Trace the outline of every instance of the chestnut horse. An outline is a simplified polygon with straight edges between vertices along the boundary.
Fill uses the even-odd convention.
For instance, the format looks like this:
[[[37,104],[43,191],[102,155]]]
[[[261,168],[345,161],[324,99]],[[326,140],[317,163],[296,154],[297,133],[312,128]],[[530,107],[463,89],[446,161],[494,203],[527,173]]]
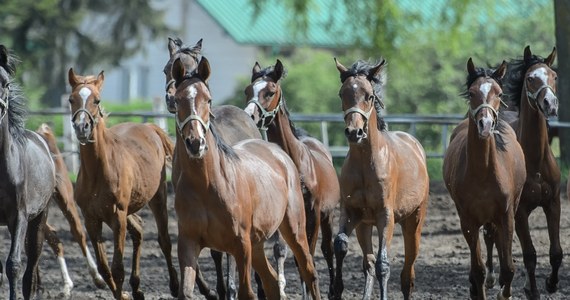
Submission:
[[[170,291],[173,296],[177,296],[179,284],[176,271],[172,264],[171,243],[168,231],[168,223],[166,181],[166,170],[167,158],[172,155],[173,146],[168,136],[158,126],[151,124],[123,123],[107,129],[100,105],[100,92],[104,80],[103,71],[97,76],[79,76],[70,68],[68,78],[72,91],[69,99],[71,108],[71,120],[76,136],[80,143],[79,157],[81,162],[76,184],[75,199],[82,211],[85,221],[85,225],[96,255],[98,270],[111,290],[115,299],[125,299],[129,296],[121,291],[125,276],[123,261],[126,231],[129,231],[133,241],[133,254],[130,281],[133,299],[141,299],[145,296],[139,289],[140,284],[139,265],[143,231],[141,218],[135,213],[148,204],[153,213],[158,231],[158,242],[166,259],[170,280]],[[114,252],[111,270],[108,265],[102,231],[103,222],[110,227],[114,235]]]
[[[27,257],[26,267],[22,281],[22,293],[24,299],[36,298],[39,259],[42,251],[44,236],[44,228],[48,212],[48,204],[53,195],[56,185],[55,166],[45,142],[37,133],[25,129],[26,100],[22,94],[20,88],[13,80],[17,58],[10,54],[4,45],[0,45],[0,225],[7,226],[10,236],[10,249],[6,263],[6,273],[9,283],[9,294],[10,300],[20,299],[18,295],[18,280],[22,266],[21,252],[24,247]],[[3,278],[3,267],[0,262],[0,284]]]
[[[42,123],[36,131],[45,141],[47,144],[55,164],[57,183],[55,193],[53,198],[67,220],[69,224],[71,233],[82,250],[83,255],[86,259],[89,272],[96,286],[100,288],[105,287],[105,282],[97,270],[96,264],[87,246],[86,237],[80,217],[76,207],[73,192],[73,186],[68,174],[68,170],[57,144],[56,138],[52,130],[47,124]],[[62,274],[62,278],[64,282],[63,291],[63,296],[69,299],[73,286],[73,282],[70,277],[65,262],[63,244],[57,236],[55,229],[48,223],[45,228],[45,238],[58,260]]]
[[[470,291],[471,299],[486,299],[484,284],[485,278],[485,267],[480,253],[479,230],[481,226],[490,223],[494,229],[493,238],[499,252],[500,270],[499,282],[502,289],[497,296],[498,299],[511,299],[511,286],[515,268],[512,257],[512,244],[515,214],[526,176],[523,151],[516,141],[515,132],[501,117],[497,111],[501,103],[502,90],[500,82],[505,74],[507,65],[505,61],[495,70],[476,68],[470,58],[467,64],[468,72],[465,95],[469,102],[468,118],[458,125],[453,131],[443,164],[444,181],[449,192],[454,201],[460,220],[462,232],[469,246],[471,255],[471,265],[469,279],[471,284]]]
[[[247,103],[245,110],[251,116],[261,131],[266,133],[268,141],[276,143],[292,158],[300,174],[305,204],[306,226],[311,254],[314,256],[317,243],[319,226],[322,233],[321,249],[328,266],[330,281],[329,292],[331,296],[334,279],[334,269],[332,237],[333,223],[333,212],[340,200],[340,190],[335,168],[332,161],[332,157],[327,148],[322,142],[310,136],[301,129],[296,127],[289,119],[289,113],[280,83],[287,72],[278,58],[275,65],[262,69],[256,61],[252,71],[252,83],[245,88]],[[278,266],[278,272],[283,283],[281,287],[284,294],[284,286],[283,261]]]
[[[561,174],[555,157],[550,146],[548,118],[557,115],[558,109],[558,99],[556,95],[556,86],[557,74],[552,68],[556,55],[555,47],[546,59],[533,54],[528,45],[524,50],[524,55],[522,59],[515,59],[510,61],[505,84],[505,93],[509,102],[515,104],[519,111],[517,116],[516,112],[509,112],[511,119],[510,124],[514,129],[525,156],[526,170],[527,176],[520,202],[515,218],[516,233],[520,241],[527,278],[524,289],[526,296],[530,299],[540,299],[540,294],[537,288],[535,273],[537,260],[536,251],[531,239],[528,217],[536,207],[542,207],[546,217],[550,243],[549,255],[552,268],[551,274],[546,278],[546,290],[551,293],[557,292],[559,279],[558,273],[563,259],[563,253],[560,244],[560,215],[561,211],[560,194],[560,186]],[[492,268],[492,262],[488,263],[488,268]],[[493,258],[490,253],[488,259]],[[492,249],[487,251],[492,254]]]
[[[182,283],[179,294],[180,299],[192,298],[198,255],[205,246],[232,254],[236,260],[239,273],[238,299],[255,299],[250,280],[251,265],[260,274],[265,292],[271,300],[280,298],[277,276],[268,262],[264,252],[264,241],[277,230],[281,232],[296,257],[302,277],[308,286],[314,299],[320,299],[317,274],[309,249],[305,229],[305,219],[299,175],[292,160],[278,146],[259,139],[249,139],[232,146],[227,145],[217,136],[216,126],[212,121],[211,98],[207,82],[210,75],[210,67],[207,59],[203,56],[196,70],[189,74],[179,58],[174,61],[172,72],[177,90],[175,95],[177,132],[176,145],[176,163],[181,171],[176,187],[175,202],[179,228],[178,251]]]
[[[413,290],[415,277],[414,264],[419,252],[420,239],[429,197],[429,178],[426,165],[426,156],[422,146],[414,137],[407,133],[398,131],[390,132],[380,114],[383,103],[384,84],[386,79],[385,70],[386,60],[374,65],[359,60],[348,69],[335,59],[336,65],[339,72],[342,85],[339,92],[346,126],[345,134],[349,144],[349,149],[340,174],[341,206],[339,233],[335,240],[335,254],[337,262],[337,272],[334,285],[335,299],[341,299],[343,290],[342,271],[343,261],[347,253],[349,235],[356,229],[357,236],[363,255],[363,268],[365,275],[365,285],[363,299],[371,299],[375,274],[380,284],[380,299],[388,299],[387,284],[390,273],[388,254],[395,222],[401,225],[404,238],[405,252],[405,259],[401,277],[401,289],[405,299],[409,299]],[[375,259],[372,244],[372,231],[374,225],[378,228],[379,250]]]
[[[235,106],[229,105],[221,105],[212,108],[213,114],[220,117],[211,120],[215,125],[222,140],[228,144],[233,145],[242,140],[253,138],[260,139],[261,135],[255,124],[247,114],[241,109]],[[202,45],[202,38],[193,46],[187,46],[179,39],[175,39],[169,38],[168,47],[170,57],[163,70],[166,78],[166,89],[165,99],[168,111],[172,113],[176,113],[176,106],[174,101],[174,97],[176,90],[171,70],[173,64],[176,59],[180,59],[184,66],[187,73],[189,73],[196,69],[199,61]],[[222,267],[222,253],[212,249],[211,254],[214,261],[217,277],[217,285],[216,292],[210,289],[200,270],[198,270],[196,280],[200,293],[208,299],[223,299],[235,297],[235,288],[234,284],[235,268],[233,258],[227,254],[228,264],[228,273],[227,284],[224,283]],[[174,163],[172,170],[173,185],[176,186],[179,171],[178,164]],[[173,160],[176,161],[176,153]]]

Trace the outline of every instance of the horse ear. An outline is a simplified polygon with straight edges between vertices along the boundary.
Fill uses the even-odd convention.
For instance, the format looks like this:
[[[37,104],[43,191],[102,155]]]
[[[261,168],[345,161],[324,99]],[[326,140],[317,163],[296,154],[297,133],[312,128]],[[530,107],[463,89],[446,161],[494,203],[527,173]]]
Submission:
[[[103,85],[104,79],[104,71],[102,70],[98,75],[96,81],[95,80],[95,85],[99,91],[100,91]]]
[[[173,63],[171,71],[172,78],[176,81],[176,85],[177,85],[184,79],[185,73],[185,69],[184,65],[181,60],[179,56]]]
[[[386,64],[386,60],[385,59],[381,59],[383,60],[377,65],[370,69],[369,76],[369,80],[373,78],[376,78],[380,73],[380,72]]]
[[[203,56],[202,57],[197,68],[198,74],[202,80],[206,83],[208,82],[211,72],[211,70],[209,62],[207,58]]]
[[[3,45],[0,45],[0,67],[1,65],[4,69],[8,69],[8,52],[7,48]]]
[[[473,74],[476,73],[476,70],[473,62],[471,56],[468,60],[467,65],[467,69],[469,74]]]
[[[168,40],[168,48],[170,56],[172,56],[177,52],[179,48],[176,43],[175,40],[169,37]]]
[[[545,63],[547,66],[551,67],[554,62],[555,58],[556,58],[557,52],[556,47],[554,47],[550,55],[546,58]]]
[[[284,69],[283,65],[279,59],[277,59],[274,68],[272,77],[276,83],[278,81],[282,78],[284,73]]]
[[[530,45],[527,45],[524,50],[524,57],[523,55],[525,63],[528,63],[532,57],[532,53],[530,49]]]
[[[507,63],[504,59],[502,63],[497,69],[496,69],[492,76],[492,77],[500,80],[501,79],[505,76],[507,68]]]
[[[70,85],[72,88],[76,86],[79,82],[78,78],[73,69],[74,68],[70,68],[68,72],[68,81]]]
[[[344,72],[348,71],[348,69],[338,61],[336,57],[334,57],[334,59],[337,69],[340,73],[344,73]]]
[[[258,62],[255,62],[255,64],[252,70],[252,74],[255,74],[260,72],[261,71],[261,67]]]
[[[192,51],[196,53],[197,54],[201,52],[202,47],[202,43],[203,39],[202,38],[192,47]]]

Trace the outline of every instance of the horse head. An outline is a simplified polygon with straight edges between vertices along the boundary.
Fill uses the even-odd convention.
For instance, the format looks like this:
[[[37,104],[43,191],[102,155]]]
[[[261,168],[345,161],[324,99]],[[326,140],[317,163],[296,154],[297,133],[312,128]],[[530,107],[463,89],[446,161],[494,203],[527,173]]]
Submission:
[[[163,70],[166,78],[165,95],[165,101],[169,112],[176,113],[175,101],[174,100],[174,95],[176,91],[175,82],[172,75],[172,67],[175,60],[180,59],[184,65],[187,72],[193,71],[198,65],[200,55],[202,46],[202,38],[193,46],[185,46],[179,38],[175,39],[169,38],[168,47],[170,57]]]
[[[254,121],[260,129],[267,129],[267,125],[273,121],[280,108],[282,100],[282,89],[280,85],[280,80],[285,77],[286,72],[280,60],[278,58],[275,65],[262,69],[257,61],[252,70],[252,75],[251,84],[245,88],[245,92],[247,103],[245,110],[246,113],[251,116]]]
[[[206,134],[210,128],[211,105],[211,95],[207,83],[210,76],[210,66],[208,60],[204,57],[202,57],[196,69],[189,73],[183,61],[179,58],[174,61],[172,71],[172,75],[175,81],[176,91],[174,98],[176,108],[175,120],[176,122],[178,138],[183,140],[187,152],[190,157],[197,158],[203,157],[207,150],[206,143]]]
[[[506,72],[507,64],[505,60],[496,70],[486,70],[482,68],[476,68],[471,58],[468,59],[467,66],[468,74],[466,95],[468,99],[470,107],[469,111],[469,115],[476,124],[478,129],[479,137],[484,138],[488,138],[493,132],[498,121],[498,110],[501,104],[502,90],[500,83]]]
[[[530,105],[533,109],[541,111],[545,116],[547,118],[551,116],[556,116],[558,112],[558,99],[556,95],[556,88],[557,74],[551,67],[556,57],[556,48],[554,47],[550,55],[545,59],[540,59],[535,55],[533,55],[530,49],[530,46],[526,46],[524,50],[524,61],[527,68],[524,78],[524,82],[523,93],[526,95]]]
[[[68,80],[72,91],[69,100],[72,115],[71,120],[76,136],[81,144],[85,144],[88,142],[93,142],[93,134],[94,128],[103,115],[100,106],[100,93],[104,80],[103,70],[96,76],[84,76],[76,75],[71,67],[68,73]]]
[[[360,143],[368,137],[369,131],[368,124],[373,111],[376,110],[376,116],[379,117],[380,109],[384,107],[382,100],[383,96],[382,94],[385,81],[385,71],[386,60],[382,59],[378,64],[372,65],[359,60],[349,69],[344,66],[335,58],[336,67],[340,74],[341,81],[342,85],[339,92],[341,100],[345,123],[345,135],[350,143]]]

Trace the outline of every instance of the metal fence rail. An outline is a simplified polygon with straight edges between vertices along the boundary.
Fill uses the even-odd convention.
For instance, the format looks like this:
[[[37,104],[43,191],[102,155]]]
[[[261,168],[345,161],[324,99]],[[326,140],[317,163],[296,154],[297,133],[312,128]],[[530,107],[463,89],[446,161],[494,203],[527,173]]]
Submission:
[[[447,149],[449,136],[453,128],[464,119],[464,115],[403,115],[386,115],[384,118],[391,128],[400,126],[408,129],[406,131],[415,136],[418,125],[428,125],[440,127],[439,144],[436,151],[428,152],[427,156],[431,158],[441,158]],[[348,146],[345,139],[342,145],[330,145],[331,129],[331,125],[336,124],[345,124],[342,115],[340,114],[291,114],[291,120],[302,127],[306,124],[318,124],[321,133],[313,134],[323,142],[329,149],[334,158],[341,158],[345,156],[348,150]],[[61,151],[65,153],[67,157],[72,157],[73,162],[68,158],[67,162],[72,170],[76,170],[77,166],[77,142],[71,129],[70,114],[69,110],[63,109],[52,110],[34,111],[30,112],[30,117],[37,116],[62,116],[64,132],[64,136],[58,137],[65,147]],[[165,112],[139,111],[137,112],[122,112],[110,113],[108,118],[139,118],[140,122],[147,122],[151,121],[156,123],[164,129],[168,131],[168,123],[172,123],[173,115]],[[570,128],[570,123],[556,120],[551,120],[549,123],[551,127],[558,128]]]

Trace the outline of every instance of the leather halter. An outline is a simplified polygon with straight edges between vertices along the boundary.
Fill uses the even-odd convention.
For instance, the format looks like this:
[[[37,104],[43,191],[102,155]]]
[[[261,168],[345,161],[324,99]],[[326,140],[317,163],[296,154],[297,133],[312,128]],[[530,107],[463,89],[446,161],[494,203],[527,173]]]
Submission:
[[[261,118],[261,125],[257,128],[262,131],[263,140],[267,140],[267,135],[268,125],[273,122],[280,109],[282,102],[283,96],[283,92],[281,87],[279,87],[280,94],[278,102],[276,106],[273,110],[269,111],[264,108],[259,101],[257,96],[253,98],[247,102],[246,106],[250,104],[250,103],[254,103],[259,109],[261,113],[260,120]],[[267,123],[266,120],[270,120]]]
[[[539,105],[538,100],[538,96],[543,90],[548,89],[554,94],[555,94],[553,88],[549,85],[545,83],[540,87],[533,93],[529,92],[528,86],[525,79],[524,87],[526,91],[526,94],[529,105],[533,110],[540,110],[546,117],[546,113],[543,108]],[[556,101],[558,101],[558,98],[556,98]],[[533,104],[534,101],[534,106]]]

